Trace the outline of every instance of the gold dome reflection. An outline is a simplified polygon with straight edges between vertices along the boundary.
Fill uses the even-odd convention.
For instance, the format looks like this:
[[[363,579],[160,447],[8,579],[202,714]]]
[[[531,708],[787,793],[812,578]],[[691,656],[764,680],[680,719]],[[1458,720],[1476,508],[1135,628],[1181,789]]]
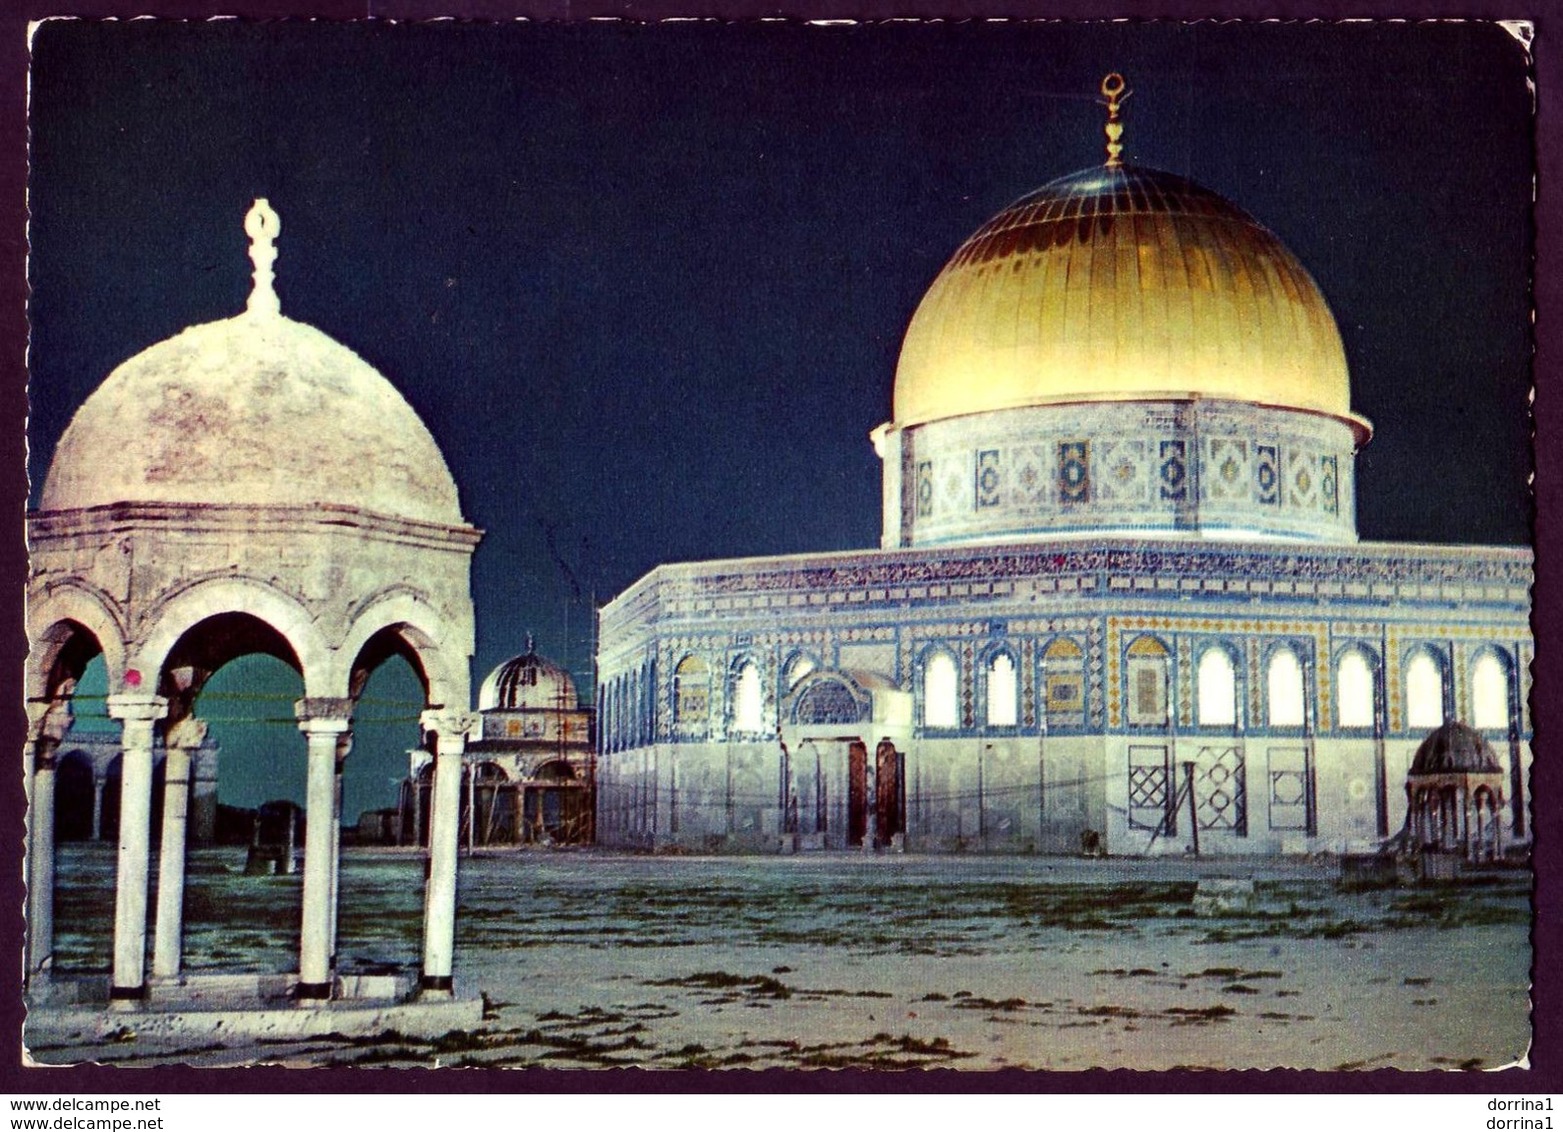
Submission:
[[[1104,166],[1057,179],[1007,208],[965,242],[930,287],[908,327],[897,369],[894,425],[903,427],[963,414],[1062,402],[1152,398],[1217,397],[1319,412],[1351,421],[1361,443],[1371,429],[1350,411],[1349,376],[1338,328],[1315,282],[1277,238],[1237,206],[1179,176],[1127,166]]]

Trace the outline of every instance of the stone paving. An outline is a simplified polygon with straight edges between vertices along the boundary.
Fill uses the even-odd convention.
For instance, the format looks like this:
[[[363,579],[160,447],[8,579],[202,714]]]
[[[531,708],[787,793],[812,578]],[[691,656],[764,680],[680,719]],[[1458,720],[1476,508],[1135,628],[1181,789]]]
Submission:
[[[651,858],[582,851],[515,853],[462,860],[456,978],[485,995],[484,1026],[429,1042],[400,1036],[175,1047],[129,1032],[106,1046],[59,1042],[30,1050],[39,1062],[339,1065],[970,1068],[1245,1067],[1488,1069],[1522,1060],[1529,1044],[1529,881],[1522,873],[1456,889],[1339,893],[1331,862],[828,855],[785,858]],[[244,877],[242,849],[193,852],[188,894],[187,967],[193,971],[284,971],[296,965],[298,877]],[[339,956],[343,972],[415,974],[421,928],[421,859],[413,854],[348,850],[344,859]],[[108,847],[61,848],[58,963],[62,972],[107,968],[113,853]],[[1195,902],[1199,880],[1251,879],[1253,901]]]

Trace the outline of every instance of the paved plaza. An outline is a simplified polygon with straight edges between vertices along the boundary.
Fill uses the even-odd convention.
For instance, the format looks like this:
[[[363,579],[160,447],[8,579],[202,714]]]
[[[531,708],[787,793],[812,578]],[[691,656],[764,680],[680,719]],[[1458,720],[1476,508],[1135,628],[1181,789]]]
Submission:
[[[58,1033],[30,1045],[37,1062],[341,1065],[956,1068],[1245,1067],[1488,1069],[1522,1060],[1529,1044],[1529,878],[1517,872],[1465,888],[1340,893],[1333,863],[844,854],[786,858],[636,857],[581,851],[512,853],[462,860],[455,975],[486,997],[485,1027],[429,1043],[400,1037],[168,1048],[122,1032],[110,1047],[81,1045]],[[191,853],[186,942],[187,970],[282,971],[296,965],[299,877],[244,877],[242,849]],[[343,972],[416,973],[421,939],[422,858],[409,853],[349,851],[344,859],[339,959]],[[58,966],[63,970],[108,969],[113,852],[105,847],[70,845],[61,848]],[[1254,903],[1208,914],[1193,899],[1199,879],[1252,878]]]

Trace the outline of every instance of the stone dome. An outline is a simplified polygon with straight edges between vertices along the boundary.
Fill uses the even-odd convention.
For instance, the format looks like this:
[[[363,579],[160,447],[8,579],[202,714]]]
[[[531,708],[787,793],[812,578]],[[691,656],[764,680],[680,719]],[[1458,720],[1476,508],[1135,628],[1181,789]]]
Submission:
[[[478,699],[478,711],[500,711],[578,709],[579,703],[576,686],[569,673],[551,661],[539,656],[529,647],[528,652],[504,662],[491,672],[481,687]]]
[[[1416,751],[1408,776],[1469,773],[1501,773],[1502,766],[1491,746],[1479,732],[1460,722],[1452,721],[1444,724],[1429,734]]]
[[[1278,238],[1230,201],[1177,175],[1131,166],[1105,165],[1056,179],[1005,208],[964,242],[929,288],[907,329],[896,373],[893,424],[902,428],[964,414],[1068,402],[1220,398],[1323,414],[1350,422],[1361,443],[1371,427],[1351,413],[1348,369],[1337,325],[1316,283]]]
[[[235,504],[262,507],[348,506],[393,517],[450,525],[463,525],[455,483],[432,436],[412,408],[384,377],[355,353],[318,330],[280,315],[270,273],[277,218],[259,201],[247,220],[257,264],[256,288],[247,311],[230,319],[193,326],[147,349],[117,367],[77,411],[56,449],[41,497],[41,510],[56,511],[121,503]]]

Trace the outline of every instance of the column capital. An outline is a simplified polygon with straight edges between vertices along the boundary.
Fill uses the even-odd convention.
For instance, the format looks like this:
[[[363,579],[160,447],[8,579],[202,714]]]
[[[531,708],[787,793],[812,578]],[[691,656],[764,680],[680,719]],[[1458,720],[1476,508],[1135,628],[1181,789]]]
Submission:
[[[350,718],[342,717],[333,718],[327,717],[308,717],[300,719],[298,724],[299,730],[309,737],[323,736],[333,739],[332,753],[335,757],[335,742],[337,738],[351,730],[352,723]]]
[[[351,697],[306,697],[295,702],[295,715],[302,722],[317,719],[340,719],[350,721],[354,711],[355,703]]]
[[[205,740],[208,732],[208,722],[192,716],[187,716],[166,728],[164,741],[167,748],[193,751],[201,747]]]
[[[433,731],[443,738],[453,739],[459,736],[464,739],[478,724],[478,717],[470,712],[458,711],[445,708],[426,709],[420,716],[420,727],[424,732]]]
[[[152,695],[123,693],[106,696],[106,708],[108,716],[122,722],[154,722],[165,717],[168,711],[168,700],[164,697]]]

